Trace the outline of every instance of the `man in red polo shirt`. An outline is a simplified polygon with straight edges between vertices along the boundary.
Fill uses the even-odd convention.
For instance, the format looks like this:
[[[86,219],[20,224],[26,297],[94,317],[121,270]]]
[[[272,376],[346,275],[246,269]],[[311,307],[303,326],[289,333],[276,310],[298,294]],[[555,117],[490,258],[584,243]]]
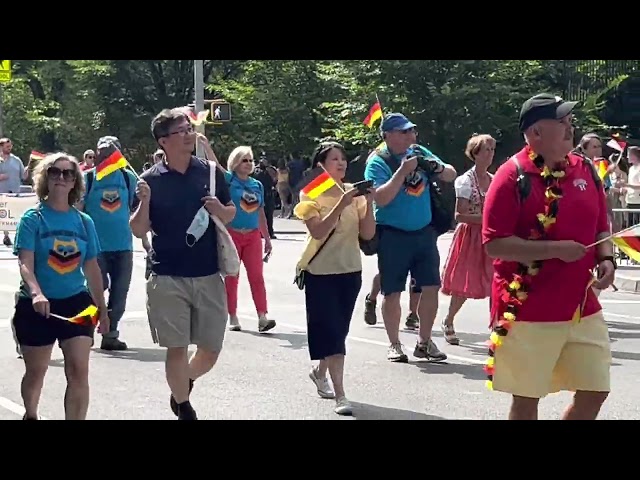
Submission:
[[[613,283],[615,269],[611,243],[607,241],[594,247],[588,246],[609,235],[606,198],[592,166],[585,158],[573,153],[572,111],[576,104],[551,95],[539,94],[526,101],[521,110],[519,126],[528,145],[498,169],[486,197],[483,218],[483,244],[494,261],[494,274],[492,292],[490,355],[485,369],[489,376],[488,387],[513,395],[509,419],[537,419],[539,400],[548,394],[564,390],[575,392],[574,400],[564,414],[564,419],[595,419],[610,390],[610,367],[611,357],[608,332],[600,305],[591,287],[605,289]],[[591,273],[597,267],[597,279]]]

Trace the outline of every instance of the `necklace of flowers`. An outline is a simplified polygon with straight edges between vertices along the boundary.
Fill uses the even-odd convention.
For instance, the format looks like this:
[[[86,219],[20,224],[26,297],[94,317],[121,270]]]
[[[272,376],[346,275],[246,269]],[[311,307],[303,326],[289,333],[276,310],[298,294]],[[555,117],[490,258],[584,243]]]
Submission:
[[[489,343],[489,357],[484,367],[488,378],[486,385],[488,389],[493,390],[493,378],[495,363],[495,351],[502,343],[516,319],[519,308],[526,300],[533,277],[537,275],[542,265],[542,261],[534,261],[529,265],[519,264],[516,272],[510,282],[503,280],[503,290],[501,300],[506,304],[502,316],[494,324]],[[544,164],[543,158],[534,152],[528,145],[524,152],[538,169],[546,185],[544,213],[538,214],[536,228],[532,229],[529,240],[544,240],[556,221],[559,201],[562,197],[562,190],[560,186],[560,181],[565,175],[565,165],[551,169]]]

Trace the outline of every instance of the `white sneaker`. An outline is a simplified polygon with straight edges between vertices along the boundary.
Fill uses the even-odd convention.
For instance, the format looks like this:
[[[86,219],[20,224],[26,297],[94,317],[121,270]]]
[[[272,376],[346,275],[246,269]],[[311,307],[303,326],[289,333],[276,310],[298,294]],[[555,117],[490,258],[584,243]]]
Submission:
[[[313,367],[309,374],[309,377],[314,383],[317,389],[317,392],[320,397],[326,399],[331,399],[335,398],[335,394],[332,389],[330,385],[327,377],[321,378],[318,375],[317,368]]]
[[[391,344],[388,349],[387,358],[389,361],[397,363],[408,363],[408,356],[403,352],[402,345],[399,343],[395,344]]]
[[[241,331],[241,326],[238,318],[237,315],[230,315],[229,318],[229,330],[232,331]]]
[[[349,416],[353,415],[353,408],[351,404],[346,397],[342,397],[336,400],[336,406],[334,410],[336,414],[344,416]]]

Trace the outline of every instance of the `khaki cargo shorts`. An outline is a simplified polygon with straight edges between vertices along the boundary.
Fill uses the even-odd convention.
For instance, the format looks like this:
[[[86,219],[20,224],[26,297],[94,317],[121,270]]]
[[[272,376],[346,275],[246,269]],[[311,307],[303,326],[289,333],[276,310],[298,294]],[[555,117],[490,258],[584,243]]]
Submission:
[[[610,369],[612,360],[608,330],[602,311],[576,321],[552,323],[528,322],[515,322],[501,345],[496,349],[493,382],[493,390],[529,398],[542,398],[549,394],[561,391],[571,391],[610,392]]]
[[[154,343],[167,348],[197,346],[211,352],[219,353],[223,345],[228,315],[224,280],[220,274],[193,278],[152,275],[147,279],[147,306],[148,318]]]

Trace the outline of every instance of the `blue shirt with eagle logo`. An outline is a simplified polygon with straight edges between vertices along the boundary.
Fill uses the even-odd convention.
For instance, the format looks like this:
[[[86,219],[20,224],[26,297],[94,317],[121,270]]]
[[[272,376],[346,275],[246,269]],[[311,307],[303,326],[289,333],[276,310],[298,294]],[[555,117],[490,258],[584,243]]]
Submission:
[[[127,170],[116,171],[99,180],[95,177],[95,169],[84,172],[86,185],[87,174],[92,171],[93,179],[90,190],[85,194],[84,203],[84,211],[94,220],[102,251],[106,252],[133,251],[133,238],[129,223],[130,216],[138,202],[135,192],[137,180],[133,173]],[[129,189],[123,176],[128,174],[129,180]]]
[[[21,250],[33,251],[35,276],[43,295],[49,299],[65,299],[87,290],[86,279],[82,268],[86,261],[96,258],[100,252],[99,241],[93,220],[87,215],[73,208],[66,212],[55,211],[43,203],[38,206],[28,209],[21,218],[17,228],[13,254],[18,255]]]
[[[430,224],[432,219],[429,177],[422,170],[418,169],[406,177],[403,186],[393,200],[388,204],[382,207],[374,203],[374,214],[377,224],[385,225],[404,231],[418,231]],[[392,170],[384,159],[377,154],[375,150],[369,158],[365,170],[365,179],[373,181],[374,187],[378,189],[390,180],[406,155],[392,155],[391,163],[396,165],[396,170]],[[425,147],[419,146],[422,153],[427,159],[443,164],[442,160]],[[380,151],[389,152],[385,144]]]
[[[229,225],[230,228],[240,230],[249,230],[258,229],[259,225],[260,212],[260,208],[264,206],[264,192],[262,183],[254,178],[250,177],[245,180],[241,180],[238,176],[230,172],[226,172],[225,177],[228,184],[231,198],[236,207],[236,214],[233,220]]]

